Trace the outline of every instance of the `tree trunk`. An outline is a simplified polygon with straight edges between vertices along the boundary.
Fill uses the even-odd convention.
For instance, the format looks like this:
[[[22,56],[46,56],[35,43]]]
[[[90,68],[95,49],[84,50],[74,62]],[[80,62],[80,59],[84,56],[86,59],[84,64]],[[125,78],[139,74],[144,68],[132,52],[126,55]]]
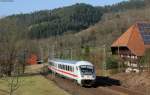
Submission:
[[[7,72],[8,76],[11,76],[12,68],[12,63],[9,64],[8,73]]]

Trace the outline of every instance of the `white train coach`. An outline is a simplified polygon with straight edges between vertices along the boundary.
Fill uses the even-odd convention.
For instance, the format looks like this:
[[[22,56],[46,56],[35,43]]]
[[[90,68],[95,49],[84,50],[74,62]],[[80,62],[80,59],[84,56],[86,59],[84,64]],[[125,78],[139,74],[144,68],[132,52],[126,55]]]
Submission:
[[[74,80],[78,82],[77,83],[81,85],[82,86],[89,86],[94,84],[95,82],[96,76],[94,67],[90,62],[86,61],[80,61],[64,60],[55,59],[47,61],[49,62],[48,69],[51,70],[51,71],[64,76],[66,77]]]

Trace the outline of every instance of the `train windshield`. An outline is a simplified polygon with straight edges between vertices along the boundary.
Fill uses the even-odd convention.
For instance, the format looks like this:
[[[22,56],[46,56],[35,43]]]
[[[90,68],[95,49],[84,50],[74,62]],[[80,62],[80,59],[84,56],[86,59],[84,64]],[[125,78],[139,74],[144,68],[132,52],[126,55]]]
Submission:
[[[93,74],[93,66],[86,65],[82,65],[80,66],[81,74],[84,75],[89,75]]]

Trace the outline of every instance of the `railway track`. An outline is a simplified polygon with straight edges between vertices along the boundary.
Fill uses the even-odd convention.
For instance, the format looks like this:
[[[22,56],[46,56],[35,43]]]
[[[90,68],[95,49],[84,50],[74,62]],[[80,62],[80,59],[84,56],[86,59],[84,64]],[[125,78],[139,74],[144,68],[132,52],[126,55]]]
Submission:
[[[109,78],[103,77],[98,77],[97,79],[96,86],[92,87],[90,87],[88,88],[79,86],[71,80],[58,77],[58,76],[55,77],[51,75],[44,76],[48,79],[51,80],[52,80],[61,88],[65,90],[71,94],[74,95],[145,95],[142,93],[130,90],[121,86],[118,80],[114,80]]]
[[[113,86],[108,88],[111,89],[115,91],[117,91],[121,93],[124,93],[120,95],[145,95],[145,94],[137,91],[133,91],[129,89],[125,88],[121,86]]]
[[[106,77],[101,77],[97,79],[98,84],[104,83],[102,84],[107,86],[104,88],[107,89],[117,94],[118,95],[146,95],[144,93],[136,91],[133,91],[124,87],[122,87],[118,80],[116,80]],[[105,87],[98,87],[102,89]]]

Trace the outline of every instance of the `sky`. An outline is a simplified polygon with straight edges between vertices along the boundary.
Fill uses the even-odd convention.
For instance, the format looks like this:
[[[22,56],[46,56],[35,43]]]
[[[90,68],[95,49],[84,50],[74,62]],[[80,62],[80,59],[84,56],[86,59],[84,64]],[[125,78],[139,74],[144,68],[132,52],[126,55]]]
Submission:
[[[24,13],[28,13],[41,10],[50,9],[58,8],[60,7],[72,5],[78,3],[85,3],[90,4],[94,6],[99,6],[110,5],[123,1],[128,1],[126,0],[0,0],[0,17],[6,16],[14,14]]]

